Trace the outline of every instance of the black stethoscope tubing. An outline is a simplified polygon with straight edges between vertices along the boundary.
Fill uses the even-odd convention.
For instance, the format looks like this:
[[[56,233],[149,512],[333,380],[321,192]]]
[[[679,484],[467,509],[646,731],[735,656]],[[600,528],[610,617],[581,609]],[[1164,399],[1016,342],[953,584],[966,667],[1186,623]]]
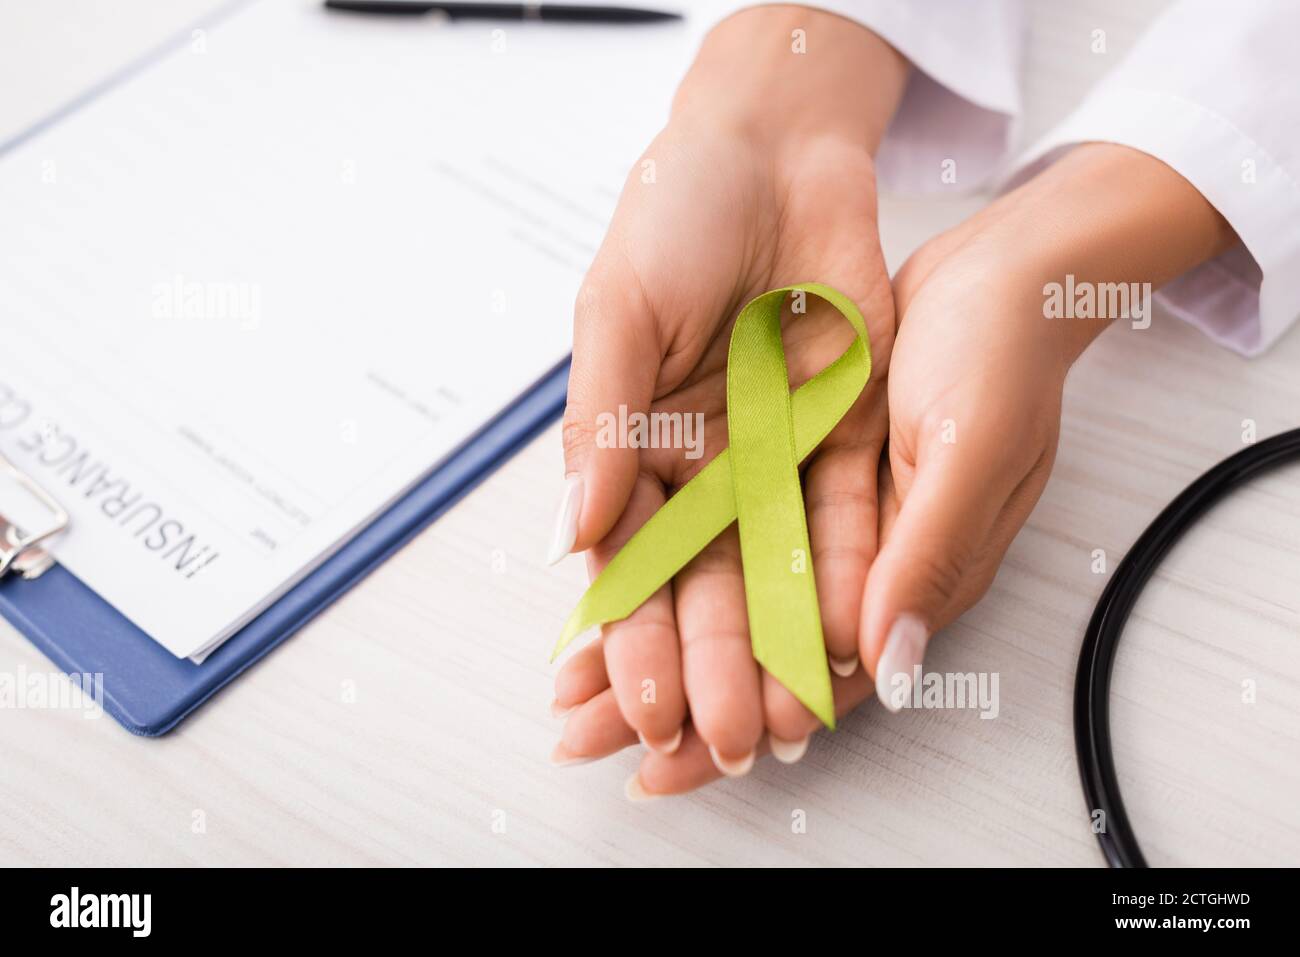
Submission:
[[[1074,705],[1075,744],[1084,794],[1100,847],[1110,867],[1147,867],[1122,801],[1112,752],[1108,708],[1109,689],[1115,656],[1124,625],[1145,584],[1169,550],[1208,509],[1240,485],[1271,468],[1300,457],[1300,428],[1254,444],[1219,463],[1191,484],[1151,523],[1121,562],[1101,596],[1087,628],[1076,674]]]

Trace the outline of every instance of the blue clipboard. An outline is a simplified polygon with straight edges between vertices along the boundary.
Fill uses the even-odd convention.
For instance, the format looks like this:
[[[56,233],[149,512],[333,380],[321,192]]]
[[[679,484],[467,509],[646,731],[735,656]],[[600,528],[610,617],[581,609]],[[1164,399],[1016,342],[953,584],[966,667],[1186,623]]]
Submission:
[[[65,673],[103,674],[104,709],[132,733],[151,736],[165,734],[218,690],[298,630],[457,501],[560,414],[565,402],[569,362],[565,360],[439,465],[432,473],[380,518],[368,526],[260,616],[220,646],[200,665],[173,656],[65,569],[57,565],[33,581],[12,577],[0,582],[0,612]]]
[[[10,576],[0,582],[0,613],[65,673],[103,674],[103,708],[132,733],[149,736],[163,735],[221,688],[294,633],[450,507],[561,413],[565,401],[569,363],[566,358],[448,457],[379,519],[365,528],[265,612],[224,643],[200,665],[174,657],[64,568],[57,565],[32,581]],[[192,34],[189,28],[0,146],[1,155],[163,57]],[[209,26],[244,5],[244,0],[235,0],[194,27]]]

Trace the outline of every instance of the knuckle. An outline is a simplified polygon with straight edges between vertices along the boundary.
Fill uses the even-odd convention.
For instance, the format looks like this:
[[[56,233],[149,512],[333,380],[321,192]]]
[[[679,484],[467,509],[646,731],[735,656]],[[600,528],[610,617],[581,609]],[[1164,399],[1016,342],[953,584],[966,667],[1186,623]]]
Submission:
[[[934,543],[935,547],[922,548],[911,560],[911,572],[925,583],[925,587],[943,603],[949,603],[959,595],[966,571],[974,557],[970,546],[965,543],[949,539]]]
[[[814,568],[818,575],[817,582],[820,587],[823,578],[837,579],[834,572],[840,568],[866,568],[874,555],[873,543],[860,540],[853,540],[834,542],[819,542],[815,538],[812,544],[812,555]],[[827,612],[823,609],[823,617]]]
[[[575,297],[574,310],[576,322],[602,322],[617,317],[627,320],[634,319],[644,313],[645,300],[635,272],[624,265],[615,265],[598,260],[592,266],[584,278]]]
[[[597,431],[594,423],[570,411],[566,411],[561,430],[561,440],[566,461],[571,462],[575,460],[594,444]]]
[[[808,511],[816,511],[822,509],[840,511],[855,511],[863,515],[874,514],[876,506],[876,496],[873,491],[861,485],[845,483],[833,486],[829,485],[819,485],[809,489],[805,499]]]

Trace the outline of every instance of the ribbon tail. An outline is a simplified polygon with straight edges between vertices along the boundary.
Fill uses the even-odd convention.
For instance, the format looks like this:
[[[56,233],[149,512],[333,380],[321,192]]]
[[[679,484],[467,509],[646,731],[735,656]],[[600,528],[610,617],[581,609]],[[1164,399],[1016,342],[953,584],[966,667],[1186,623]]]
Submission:
[[[589,628],[628,617],[736,519],[729,452],[724,450],[673,496],[634,534],[591,584],[567,620],[551,656],[552,663],[573,640]]]
[[[775,290],[753,299],[739,314],[730,341],[727,371],[727,412],[732,469],[750,634],[754,656],[770,674],[828,726],[834,726],[834,708],[800,480],[787,368],[781,340],[781,312],[788,291]]]

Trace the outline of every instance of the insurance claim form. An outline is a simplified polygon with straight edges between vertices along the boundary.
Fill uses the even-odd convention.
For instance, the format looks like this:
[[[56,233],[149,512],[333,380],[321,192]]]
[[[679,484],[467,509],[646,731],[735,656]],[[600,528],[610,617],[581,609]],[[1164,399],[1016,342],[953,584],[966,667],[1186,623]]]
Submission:
[[[315,2],[262,1],[240,5],[126,79],[0,154],[0,452],[40,481],[71,512],[71,529],[50,546],[58,561],[171,653],[198,660],[249,622],[565,357],[569,347],[574,296],[629,170],[660,125],[693,42],[682,25],[621,27],[470,23],[330,13]]]

